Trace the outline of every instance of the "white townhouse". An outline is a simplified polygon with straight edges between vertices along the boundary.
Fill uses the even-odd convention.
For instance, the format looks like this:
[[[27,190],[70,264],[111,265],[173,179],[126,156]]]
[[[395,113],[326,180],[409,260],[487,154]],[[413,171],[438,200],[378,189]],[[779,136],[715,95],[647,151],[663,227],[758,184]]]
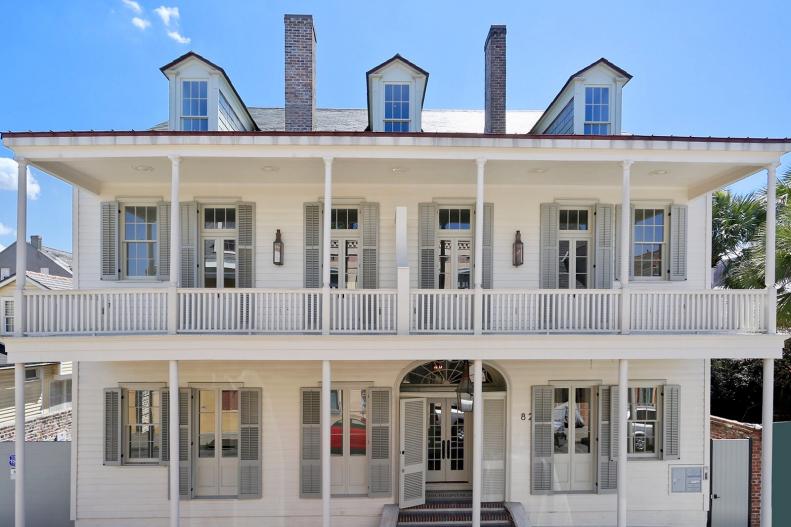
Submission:
[[[768,259],[766,289],[738,291],[710,289],[711,191],[755,173],[766,170],[769,196],[767,252],[774,255],[775,169],[791,140],[630,135],[621,132],[622,92],[632,75],[603,58],[571,75],[543,113],[506,110],[505,26],[492,26],[485,43],[485,110],[423,110],[430,74],[399,54],[366,72],[366,109],[316,109],[316,39],[311,16],[285,15],[285,108],[248,108],[223,68],[192,52],[162,67],[169,91],[169,120],[147,131],[7,132],[2,140],[19,161],[20,175],[31,165],[75,185],[73,214],[75,291],[35,291],[17,279],[14,336],[3,340],[23,388],[24,363],[75,361],[71,512],[77,526],[309,526],[441,525],[640,526],[704,526],[709,508],[709,427],[710,358],[760,358],[765,360],[765,424],[771,421],[772,360],[781,356],[782,337],[776,334],[773,258]],[[24,525],[24,447],[17,445],[17,526]],[[25,178],[20,176],[18,237],[26,239]],[[764,453],[771,455],[771,427],[764,427]],[[771,489],[771,466],[764,463],[764,490]],[[770,525],[770,490],[761,510]]]

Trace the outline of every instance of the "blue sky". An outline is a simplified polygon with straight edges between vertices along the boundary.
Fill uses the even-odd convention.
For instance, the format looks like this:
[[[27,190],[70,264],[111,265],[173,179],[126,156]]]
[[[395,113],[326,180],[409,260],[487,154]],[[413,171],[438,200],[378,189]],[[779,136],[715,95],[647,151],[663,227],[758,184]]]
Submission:
[[[167,82],[157,68],[190,49],[225,67],[248,106],[281,106],[283,101],[283,13],[313,13],[318,37],[318,106],[363,107],[365,103],[364,71],[399,52],[431,73],[426,100],[426,108],[481,108],[483,104],[483,43],[490,24],[508,25],[508,108],[543,110],[570,74],[603,55],[634,75],[624,91],[623,130],[636,133],[689,135],[780,137],[791,136],[791,76],[788,22],[791,18],[791,1],[754,0],[750,3],[707,0],[619,1],[571,1],[562,5],[548,0],[514,1],[402,0],[398,3],[363,1],[265,1],[79,0],[72,2],[4,2],[0,24],[5,49],[0,60],[5,75],[0,87],[0,130],[144,129],[167,118]],[[49,246],[71,247],[71,187],[43,173],[32,173],[41,190],[29,203],[29,234],[41,233]],[[0,159],[0,244],[8,246],[14,239],[16,193]],[[762,175],[738,183],[734,189],[743,193],[763,183]],[[12,154],[0,147],[0,157]]]

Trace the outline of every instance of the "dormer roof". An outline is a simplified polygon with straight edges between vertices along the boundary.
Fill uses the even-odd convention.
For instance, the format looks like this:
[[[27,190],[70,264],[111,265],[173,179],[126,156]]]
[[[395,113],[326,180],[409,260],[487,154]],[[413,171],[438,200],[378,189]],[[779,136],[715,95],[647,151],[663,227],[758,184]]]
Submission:
[[[222,67],[216,64],[197,53],[193,51],[189,51],[159,69],[168,79],[168,71],[176,69],[182,64],[190,60],[196,60],[201,62],[221,75],[231,89],[234,95],[238,100],[241,107],[243,108],[254,127],[255,132],[259,130],[253,118],[244,102],[232,82],[230,78]]]
[[[368,126],[366,130],[373,130],[371,82],[370,77],[382,71],[392,64],[399,63],[416,73],[419,76],[423,76],[424,80],[421,100],[419,105],[422,111],[425,98],[426,90],[429,76],[429,72],[397,53],[395,55],[378,65],[370,69],[366,73],[366,77],[368,112]]]

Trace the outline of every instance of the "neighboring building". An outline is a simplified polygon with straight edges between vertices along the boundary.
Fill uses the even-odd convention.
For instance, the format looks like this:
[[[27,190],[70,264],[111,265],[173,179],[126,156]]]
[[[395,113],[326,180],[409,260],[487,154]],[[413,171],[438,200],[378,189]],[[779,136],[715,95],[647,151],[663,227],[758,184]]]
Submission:
[[[38,235],[30,236],[30,242],[26,243],[27,253],[27,271],[67,278],[72,278],[72,257],[71,253],[61,250],[48,247],[42,244],[42,237]],[[16,241],[0,252],[0,282],[16,274]]]
[[[791,149],[791,140],[625,135],[621,129],[621,92],[632,76],[603,58],[572,75],[543,113],[506,110],[506,27],[493,25],[485,42],[485,111],[423,110],[430,73],[398,55],[367,71],[367,109],[316,109],[316,42],[312,16],[285,16],[285,108],[249,108],[221,67],[192,52],[161,68],[169,83],[169,122],[150,131],[8,132],[2,141],[19,159],[21,172],[30,163],[76,185],[73,224],[77,291],[27,293],[25,310],[16,310],[15,337],[4,340],[12,362],[79,360],[74,373],[75,401],[72,514],[78,526],[159,523],[274,525],[378,525],[381,516],[405,523],[426,519],[424,501],[449,493],[470,503],[453,517],[479,524],[481,501],[485,518],[504,526],[524,510],[532,525],[624,525],[641,525],[704,526],[709,508],[709,358],[779,358],[784,340],[775,334],[773,289],[745,291],[711,290],[709,192],[764,169],[772,182],[779,158]],[[686,466],[687,480],[670,482]],[[435,505],[437,522],[450,519]]]

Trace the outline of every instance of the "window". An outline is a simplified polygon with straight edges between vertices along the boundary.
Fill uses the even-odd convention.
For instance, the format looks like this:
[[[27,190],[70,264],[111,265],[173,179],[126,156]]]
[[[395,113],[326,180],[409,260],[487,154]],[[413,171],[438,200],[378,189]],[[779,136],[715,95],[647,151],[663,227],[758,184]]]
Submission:
[[[11,275],[10,268],[4,267],[0,269],[0,280],[4,280],[10,276]]]
[[[407,84],[386,83],[385,86],[385,107],[384,132],[410,132],[410,86]]]
[[[630,455],[637,457],[655,457],[659,451],[658,445],[659,415],[659,404],[658,399],[659,391],[658,387],[630,387],[628,391],[628,437],[627,450]]]
[[[663,262],[666,251],[665,247],[666,241],[665,219],[667,216],[665,208],[635,208],[633,220],[633,274],[635,278],[662,278],[664,275],[663,271],[664,267]]]
[[[222,92],[220,90],[219,95],[219,127],[221,130],[244,131],[244,126],[236,113]]]
[[[585,112],[584,135],[610,135],[609,87],[585,87]]]
[[[31,369],[26,369],[25,372],[25,381],[29,381],[38,380],[39,378],[39,371],[36,367]]]
[[[358,217],[358,210],[355,208],[333,208],[331,215],[331,229],[336,230],[355,230],[359,228]]]
[[[589,209],[561,209],[559,212],[559,229],[562,231],[589,231]]]
[[[39,269],[41,274],[49,275],[50,272],[48,267],[43,267]]]
[[[0,324],[2,324],[2,327],[0,327],[1,332],[7,334],[14,334],[14,300],[9,299],[2,300],[3,315],[2,320],[0,320]]]
[[[556,117],[546,130],[544,134],[557,135],[573,134],[574,130],[574,99],[572,98]]]
[[[470,230],[471,226],[471,208],[439,208],[439,230]]]
[[[207,97],[208,81],[182,81],[182,109],[181,122],[183,131],[208,131],[208,116]]]
[[[131,390],[127,391],[126,412],[126,463],[158,463],[160,456],[160,392],[156,390]]]
[[[59,405],[72,402],[72,379],[64,379],[62,380],[53,380],[50,384],[50,407],[58,406]]]
[[[221,229],[236,229],[236,209],[232,207],[206,207],[204,210],[204,229],[208,230]]]
[[[130,278],[147,277],[155,277],[157,272],[157,206],[124,206],[123,229],[124,236],[123,243],[126,267],[126,276]]]

